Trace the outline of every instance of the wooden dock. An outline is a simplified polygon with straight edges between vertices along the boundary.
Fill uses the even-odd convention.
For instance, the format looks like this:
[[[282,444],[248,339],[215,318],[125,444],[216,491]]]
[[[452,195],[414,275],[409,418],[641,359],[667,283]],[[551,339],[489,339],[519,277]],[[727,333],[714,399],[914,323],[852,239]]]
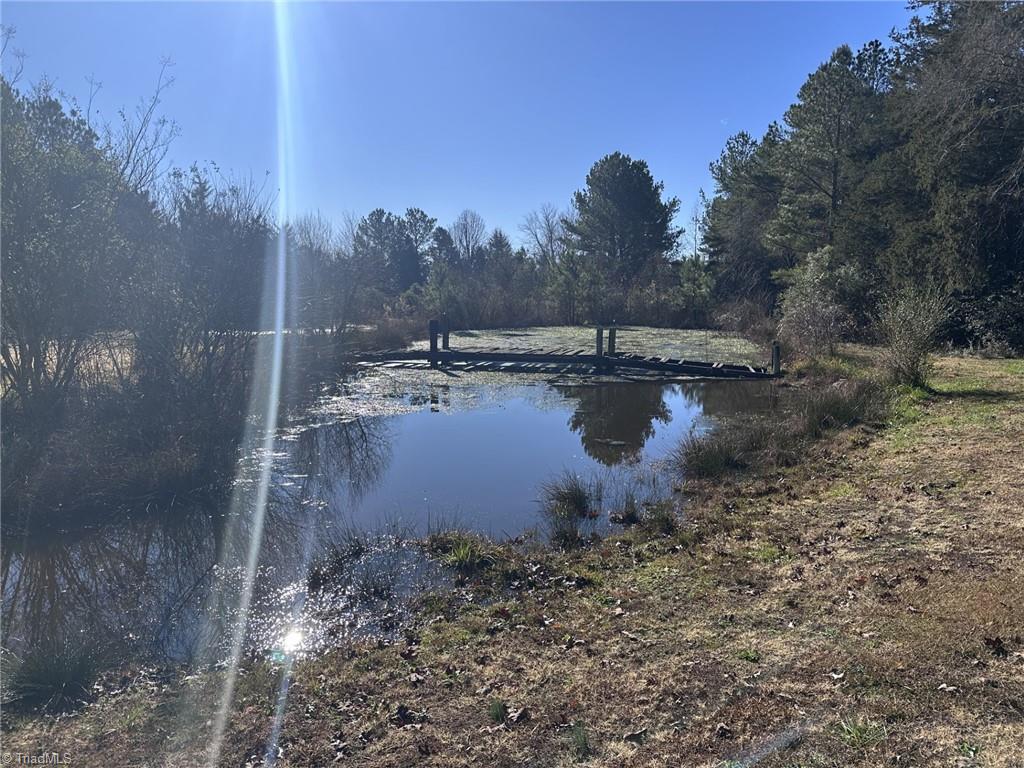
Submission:
[[[420,350],[386,350],[353,354],[348,361],[357,364],[404,368],[439,368],[451,371],[491,371],[517,373],[596,375],[634,375],[645,378],[658,378],[771,379],[781,375],[780,357],[778,343],[773,344],[771,368],[741,364],[688,360],[617,352],[616,347],[616,327],[595,328],[595,346],[592,351],[577,349],[522,349],[491,348],[454,350],[450,348],[448,331],[439,321],[431,320],[429,327],[429,348]]]

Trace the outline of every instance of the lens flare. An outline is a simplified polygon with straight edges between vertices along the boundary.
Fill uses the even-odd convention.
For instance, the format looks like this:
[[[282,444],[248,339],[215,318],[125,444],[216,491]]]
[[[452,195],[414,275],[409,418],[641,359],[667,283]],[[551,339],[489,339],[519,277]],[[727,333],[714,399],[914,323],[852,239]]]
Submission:
[[[232,498],[231,523],[221,558],[222,564],[227,558],[227,573],[236,562],[236,553],[244,552],[244,572],[240,590],[232,590],[223,585],[216,589],[207,614],[210,621],[221,622],[224,616],[231,616],[231,644],[208,748],[208,764],[219,764],[227,722],[231,712],[240,661],[242,656],[263,536],[263,529],[273,466],[274,446],[281,390],[288,253],[287,223],[291,212],[293,155],[291,66],[292,46],[288,4],[282,0],[274,0],[277,73],[277,170],[279,189],[277,197],[277,239],[268,274],[270,301],[263,308],[262,328],[272,328],[271,334],[261,334],[257,342],[256,365],[250,408],[249,431],[243,448],[254,449],[259,458],[258,479],[255,488],[240,486]],[[290,657],[283,670],[267,754],[267,765],[276,761],[277,747],[291,672]],[[295,643],[301,644],[301,632]]]
[[[283,653],[291,655],[300,650],[303,646],[305,639],[304,633],[299,628],[293,628],[282,637],[279,645],[280,649]]]

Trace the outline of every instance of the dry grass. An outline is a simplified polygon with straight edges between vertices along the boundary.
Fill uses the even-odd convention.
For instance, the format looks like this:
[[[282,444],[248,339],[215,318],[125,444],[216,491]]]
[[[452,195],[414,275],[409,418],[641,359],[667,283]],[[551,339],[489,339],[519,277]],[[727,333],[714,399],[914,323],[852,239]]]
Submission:
[[[684,525],[674,534],[652,537],[639,530],[577,552],[549,555],[550,578],[525,582],[495,602],[431,611],[395,645],[361,645],[297,665],[282,730],[280,766],[358,765],[363,766],[728,766],[1021,766],[1024,740],[1024,517],[1024,382],[1019,363],[943,358],[937,366],[933,395],[911,399],[888,430],[854,427],[820,442],[800,464],[770,474],[698,486]],[[192,680],[101,697],[73,719],[7,721],[3,749],[70,751],[80,765],[202,765],[211,701],[182,694],[198,685]],[[274,710],[264,669],[257,664],[231,716],[224,765],[261,764]],[[494,701],[504,705],[502,722],[494,721]]]

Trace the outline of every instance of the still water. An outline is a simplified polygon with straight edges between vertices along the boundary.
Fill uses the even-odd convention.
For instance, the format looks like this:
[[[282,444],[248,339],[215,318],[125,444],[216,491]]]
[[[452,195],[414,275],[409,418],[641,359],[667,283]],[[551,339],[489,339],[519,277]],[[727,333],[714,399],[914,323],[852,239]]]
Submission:
[[[274,455],[273,483],[260,550],[246,642],[255,653],[299,639],[308,652],[360,633],[385,631],[400,624],[410,594],[445,585],[450,576],[424,556],[414,541],[433,530],[455,526],[500,538],[543,533],[538,501],[540,485],[568,471],[601,482],[606,513],[627,495],[649,499],[671,494],[672,478],[663,465],[673,447],[690,430],[705,430],[720,416],[769,408],[771,383],[728,381],[672,383],[628,382],[549,382],[508,376],[498,380],[382,386],[380,381],[350,381],[327,393],[280,436]],[[241,589],[244,575],[218,567],[218,558],[231,543],[224,535],[228,514],[224,509],[176,507],[113,525],[75,531],[30,542],[5,542],[2,566],[4,647],[23,653],[34,647],[54,653],[84,641],[112,660],[187,661],[202,647],[216,646],[229,615],[210,621],[210,591]],[[324,587],[308,579],[310,567],[325,551],[344,552],[344,571]],[[248,482],[243,461],[239,483]]]

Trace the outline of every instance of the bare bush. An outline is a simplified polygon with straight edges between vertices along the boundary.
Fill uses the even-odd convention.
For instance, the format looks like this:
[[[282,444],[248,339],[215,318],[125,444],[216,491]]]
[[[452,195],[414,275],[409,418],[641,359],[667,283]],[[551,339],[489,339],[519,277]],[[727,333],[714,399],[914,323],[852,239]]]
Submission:
[[[889,377],[894,383],[923,386],[926,382],[932,366],[931,353],[935,346],[939,332],[949,316],[949,301],[946,294],[936,289],[909,286],[891,294],[881,302],[876,322],[884,346],[883,367]]]
[[[808,255],[802,265],[790,271],[787,275],[790,285],[782,295],[781,304],[782,315],[779,325],[780,336],[787,345],[801,354],[813,358],[825,354],[834,355],[835,346],[849,326],[849,317],[838,295],[837,282],[842,279],[844,268],[836,264],[829,246]]]
[[[761,300],[741,299],[724,304],[716,313],[714,319],[714,326],[719,329],[738,333],[758,343],[769,344],[776,336],[778,331],[776,322],[767,308],[769,301],[766,297]]]

